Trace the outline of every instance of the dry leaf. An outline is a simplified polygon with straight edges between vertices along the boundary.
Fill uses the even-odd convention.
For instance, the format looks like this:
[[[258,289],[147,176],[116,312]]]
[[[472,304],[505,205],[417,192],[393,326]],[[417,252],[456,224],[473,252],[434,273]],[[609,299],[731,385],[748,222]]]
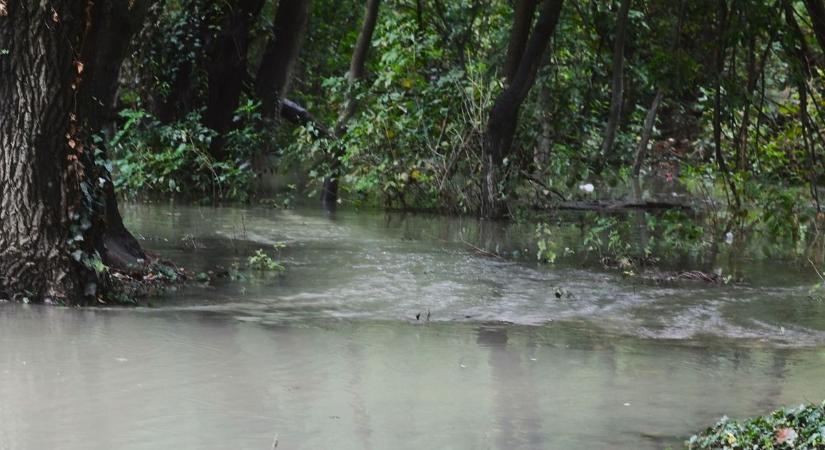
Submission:
[[[7,0],[0,0],[0,17],[7,16],[8,14],[8,7]]]
[[[797,437],[797,432],[791,428],[786,427],[778,430],[775,435],[776,444],[779,445],[785,443],[792,444]]]
[[[76,69],[78,74],[82,74],[84,69],[84,64],[80,61],[75,61],[75,63]]]

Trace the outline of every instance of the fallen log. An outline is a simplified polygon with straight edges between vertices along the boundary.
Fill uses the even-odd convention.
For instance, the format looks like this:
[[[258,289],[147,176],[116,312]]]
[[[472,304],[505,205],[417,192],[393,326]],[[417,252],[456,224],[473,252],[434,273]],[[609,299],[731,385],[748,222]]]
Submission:
[[[676,209],[689,211],[693,209],[690,205],[679,202],[672,202],[660,200],[650,200],[634,201],[574,201],[560,202],[554,205],[554,208],[559,210],[580,211],[589,211],[608,212],[632,210],[661,210]]]

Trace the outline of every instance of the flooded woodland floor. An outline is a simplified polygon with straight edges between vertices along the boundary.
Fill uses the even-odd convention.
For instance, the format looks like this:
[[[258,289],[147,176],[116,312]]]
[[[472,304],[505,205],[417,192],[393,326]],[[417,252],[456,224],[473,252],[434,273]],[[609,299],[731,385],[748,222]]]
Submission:
[[[77,309],[11,304],[0,305],[0,400],[0,449],[39,448],[126,448],[269,449],[277,439],[278,448],[468,448],[678,448],[688,436],[724,416],[743,417],[761,414],[778,406],[825,400],[825,306],[808,295],[817,278],[810,268],[781,261],[719,261],[719,271],[735,274],[734,283],[655,283],[603,269],[571,254],[552,265],[537,265],[532,242],[536,226],[482,222],[467,218],[343,211],[331,215],[311,209],[288,210],[154,206],[132,206],[125,210],[129,224],[148,249],[197,273],[221,268],[237,274],[236,278],[196,284],[154,301],[154,307]],[[241,270],[244,263],[258,248],[270,253],[287,267],[281,274]],[[561,250],[578,242],[566,224],[557,231]]]

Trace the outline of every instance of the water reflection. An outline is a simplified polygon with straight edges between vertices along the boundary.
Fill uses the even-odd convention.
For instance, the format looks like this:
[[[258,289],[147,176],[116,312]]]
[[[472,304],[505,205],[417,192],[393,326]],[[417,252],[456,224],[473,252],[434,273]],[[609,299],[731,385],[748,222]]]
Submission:
[[[686,436],[726,414],[741,417],[825,396],[825,370],[820,349],[797,350],[737,345],[725,340],[655,341],[597,333],[584,322],[533,328],[499,324],[413,324],[361,321],[310,321],[281,326],[250,322],[222,312],[143,310],[82,310],[4,305],[0,306],[0,377],[0,448],[29,449],[52,448],[75,449],[141,448],[268,449],[277,434],[280,448],[537,448],[648,449],[678,446]]]

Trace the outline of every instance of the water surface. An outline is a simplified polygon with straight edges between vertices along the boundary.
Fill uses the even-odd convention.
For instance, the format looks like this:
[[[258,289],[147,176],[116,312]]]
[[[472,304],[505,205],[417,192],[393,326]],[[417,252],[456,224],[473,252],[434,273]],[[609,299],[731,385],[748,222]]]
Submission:
[[[128,209],[129,220],[148,248],[197,271],[242,264],[252,251],[285,241],[282,258],[288,269],[282,276],[244,272],[245,280],[192,287],[159,301],[150,309],[80,309],[0,304],[0,449],[58,448],[79,449],[143,448],[246,449],[293,448],[454,448],[677,448],[686,437],[726,414],[741,417],[762,413],[777,406],[825,399],[825,309],[806,295],[812,281],[804,270],[784,264],[758,264],[745,273],[746,282],[725,286],[648,284],[577,264],[537,266],[523,249],[528,246],[530,227],[482,223],[467,219],[340,212],[333,217],[317,212],[143,206]],[[478,250],[496,247],[514,259],[489,258]]]

